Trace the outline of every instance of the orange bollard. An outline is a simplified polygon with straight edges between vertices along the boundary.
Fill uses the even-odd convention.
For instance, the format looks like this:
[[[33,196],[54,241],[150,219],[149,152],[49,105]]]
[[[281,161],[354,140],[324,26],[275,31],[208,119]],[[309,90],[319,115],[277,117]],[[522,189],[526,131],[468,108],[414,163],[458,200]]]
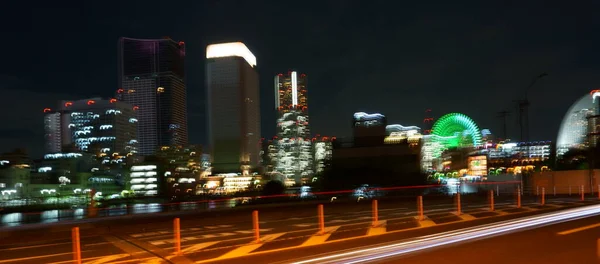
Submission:
[[[456,197],[457,211],[457,215],[461,215],[462,214],[461,211],[461,206],[460,193],[455,193],[457,194]]]
[[[81,253],[80,239],[79,228],[77,227],[73,227],[72,230],[72,239],[73,255],[73,259],[74,263],[78,264],[82,264]]]
[[[581,201],[584,201],[585,200],[584,193],[584,187],[582,184],[580,190],[581,197]]]
[[[544,206],[545,204],[545,189],[546,188],[542,187],[542,191],[541,196],[542,194],[541,199],[541,205]]]
[[[424,213],[423,198],[422,196],[418,196],[417,198],[417,202],[418,218],[419,221],[423,221],[424,219]]]
[[[372,219],[372,226],[375,227],[378,225],[378,202],[377,200],[373,200],[372,203]]]
[[[322,204],[319,204],[318,206],[318,210],[319,228],[319,234],[322,235],[325,233],[324,216],[324,208]]]
[[[489,195],[490,211],[494,211],[494,191],[492,190],[490,190]]]
[[[517,190],[517,208],[521,208],[521,192],[519,187]]]
[[[173,225],[174,235],[175,253],[178,255],[182,254],[181,253],[181,245],[180,226],[180,218],[174,218]]]
[[[253,221],[253,225],[255,240],[256,243],[260,243],[260,235],[259,222],[259,218],[258,211],[256,210],[254,210],[252,214]]]

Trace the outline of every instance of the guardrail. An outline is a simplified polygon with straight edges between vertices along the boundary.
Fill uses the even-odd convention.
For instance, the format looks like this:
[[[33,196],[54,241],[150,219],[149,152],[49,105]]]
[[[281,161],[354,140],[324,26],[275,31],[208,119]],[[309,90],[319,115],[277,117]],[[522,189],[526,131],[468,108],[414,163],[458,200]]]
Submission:
[[[482,194],[486,194],[493,190],[496,195],[514,194],[516,190],[520,188],[520,181],[509,181],[505,182],[458,182],[458,184],[437,184],[413,186],[406,186],[371,188],[360,188],[349,190],[328,191],[303,194],[301,193],[234,198],[211,199],[187,202],[136,204],[124,204],[107,208],[95,208],[92,212],[85,208],[48,210],[41,212],[33,212],[25,213],[17,212],[6,214],[0,214],[1,220],[0,226],[12,226],[31,223],[38,223],[57,222],[65,220],[78,220],[88,218],[93,214],[95,218],[157,213],[185,211],[191,212],[198,211],[208,211],[238,207],[251,206],[259,206],[271,204],[309,203],[344,202],[354,202],[362,200],[383,199],[404,199],[408,201],[418,196],[426,196],[433,199],[437,197],[442,198],[459,194],[476,196]]]

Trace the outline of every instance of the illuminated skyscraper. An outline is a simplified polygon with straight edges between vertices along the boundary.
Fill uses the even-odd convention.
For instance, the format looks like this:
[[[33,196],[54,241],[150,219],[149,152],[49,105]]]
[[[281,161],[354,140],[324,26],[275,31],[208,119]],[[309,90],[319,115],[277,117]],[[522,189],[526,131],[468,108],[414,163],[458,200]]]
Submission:
[[[275,105],[278,112],[277,129],[278,143],[277,141],[278,153],[276,170],[281,173],[289,179],[293,179],[298,185],[306,182],[313,172],[312,165],[312,152],[309,125],[307,98],[307,79],[305,74],[298,74],[295,70],[286,75],[282,74],[275,76]]]
[[[327,166],[327,162],[331,160],[332,156],[333,148],[333,143],[336,139],[336,137],[328,137],[318,135],[312,139],[314,160],[314,173],[317,174],[323,172]]]
[[[185,49],[185,42],[176,42],[169,38],[161,39],[142,39],[120,38],[118,47],[119,55],[118,59],[119,73],[119,89],[116,97],[136,107],[139,122],[138,129],[139,151],[141,155],[151,155],[161,146],[188,145],[186,94],[185,73],[184,69]]]
[[[136,153],[137,142],[136,138],[137,122],[134,111],[129,104],[112,99],[106,100],[99,98],[93,98],[75,101],[62,101],[56,112],[49,108],[44,109],[45,117],[46,152],[51,153],[66,151],[63,147],[72,146],[82,152],[87,152],[95,154],[106,153],[102,156],[117,156],[129,156]]]
[[[240,42],[208,45],[206,53],[207,57],[206,74],[208,98],[209,134],[213,171],[217,173],[239,172],[248,173],[250,169],[258,167],[260,159],[260,140],[261,136],[260,123],[260,109],[258,73],[256,67],[256,58],[246,46]]]
[[[43,110],[45,114],[44,119],[45,141],[45,149],[46,153],[58,153],[62,151],[63,143],[64,139],[63,138],[62,117],[63,115],[59,112],[53,112],[51,108],[47,108]]]

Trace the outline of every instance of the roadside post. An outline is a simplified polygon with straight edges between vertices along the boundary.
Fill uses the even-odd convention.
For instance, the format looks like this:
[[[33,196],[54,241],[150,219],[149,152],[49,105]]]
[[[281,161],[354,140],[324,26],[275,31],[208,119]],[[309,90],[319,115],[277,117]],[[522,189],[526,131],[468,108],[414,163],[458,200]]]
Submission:
[[[318,206],[318,210],[319,228],[319,234],[322,235],[325,233],[324,216],[324,208],[322,204],[319,204]]]
[[[254,239],[256,243],[260,243],[260,235],[259,222],[259,218],[258,211],[256,210],[254,210],[252,214],[253,223],[254,235]]]
[[[173,224],[174,234],[175,251],[176,255],[181,255],[181,244],[180,225],[180,218],[174,218]]]
[[[81,253],[80,238],[79,227],[73,227],[72,230],[72,239],[73,255],[73,259],[74,263],[78,264],[82,264]]]

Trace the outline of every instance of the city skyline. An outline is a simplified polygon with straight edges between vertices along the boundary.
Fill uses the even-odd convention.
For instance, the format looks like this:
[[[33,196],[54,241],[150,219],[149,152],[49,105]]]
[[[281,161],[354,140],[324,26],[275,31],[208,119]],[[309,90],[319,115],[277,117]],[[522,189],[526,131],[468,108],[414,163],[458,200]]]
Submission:
[[[10,30],[8,36],[20,40],[22,47],[33,52],[18,55],[8,54],[8,63],[0,68],[0,87],[5,96],[28,99],[8,102],[2,107],[3,118],[13,125],[1,130],[0,150],[7,151],[22,145],[36,158],[43,153],[42,123],[32,121],[41,119],[42,109],[58,100],[97,97],[111,97],[117,88],[115,41],[120,37],[159,38],[164,35],[186,42],[188,58],[186,66],[195,76],[188,76],[188,94],[190,129],[190,143],[206,145],[206,123],[203,54],[206,44],[242,40],[260,60],[261,100],[266,105],[260,109],[264,120],[276,120],[276,112],[266,103],[273,102],[269,78],[284,69],[299,68],[311,77],[311,127],[324,135],[349,136],[352,131],[343,124],[347,116],[359,111],[380,112],[396,118],[389,122],[421,126],[425,109],[432,109],[438,118],[442,113],[461,112],[468,114],[482,126],[500,136],[502,125],[495,112],[506,110],[513,111],[508,122],[509,137],[518,138],[514,100],[519,99],[521,89],[537,74],[546,71],[550,75],[533,88],[530,95],[531,140],[555,140],[562,117],[572,102],[598,85],[594,78],[596,55],[591,41],[579,42],[569,29],[577,26],[579,32],[593,34],[594,22],[584,23],[551,19],[557,13],[574,13],[575,8],[527,3],[518,10],[531,10],[527,14],[509,7],[490,7],[494,4],[482,3],[469,12],[457,9],[452,11],[470,16],[472,21],[442,15],[447,11],[433,10],[417,5],[397,14],[389,10],[381,10],[374,4],[346,4],[342,10],[336,5],[322,5],[319,10],[309,3],[297,8],[291,8],[285,4],[275,7],[243,3],[245,12],[235,11],[238,16],[224,16],[229,10],[225,2],[192,3],[188,8],[165,7],[179,19],[155,21],[150,13],[140,11],[152,9],[126,2],[122,7],[139,10],[134,23],[132,18],[106,8],[85,4],[54,7],[50,13],[42,7],[35,7],[28,15],[39,27],[34,28],[24,25]],[[277,18],[264,15],[281,9],[299,13],[312,10],[314,19],[290,22],[302,33],[299,38],[290,32],[282,32],[274,22]],[[41,56],[33,44],[50,37],[56,40],[46,45],[47,49],[55,51]],[[266,139],[275,134],[275,128],[265,121],[261,128]],[[87,42],[85,49],[69,44],[74,39]],[[578,7],[576,12],[592,12],[594,3],[584,8]],[[294,38],[299,40],[279,45],[281,38]],[[403,37],[388,39],[390,31]],[[349,27],[321,27],[348,23]],[[371,14],[375,15],[366,21],[361,14]],[[206,14],[198,15],[197,10],[212,10]],[[191,32],[184,25],[198,25]],[[55,32],[50,28],[65,28],[64,32]],[[77,26],[71,23],[76,19],[84,19]],[[422,18],[417,18],[409,13],[418,13]],[[22,116],[32,116],[24,123]],[[61,19],[46,19],[48,15]]]
[[[600,1],[480,1],[460,2],[312,0],[298,1],[186,0],[171,3],[155,0],[110,2],[65,0],[50,2],[12,1],[0,9],[2,29],[0,76],[0,220],[2,243],[0,263],[292,263],[315,264],[352,263],[438,263],[451,257],[457,263],[487,259],[500,263],[594,263],[600,260],[600,60],[598,49]]]

